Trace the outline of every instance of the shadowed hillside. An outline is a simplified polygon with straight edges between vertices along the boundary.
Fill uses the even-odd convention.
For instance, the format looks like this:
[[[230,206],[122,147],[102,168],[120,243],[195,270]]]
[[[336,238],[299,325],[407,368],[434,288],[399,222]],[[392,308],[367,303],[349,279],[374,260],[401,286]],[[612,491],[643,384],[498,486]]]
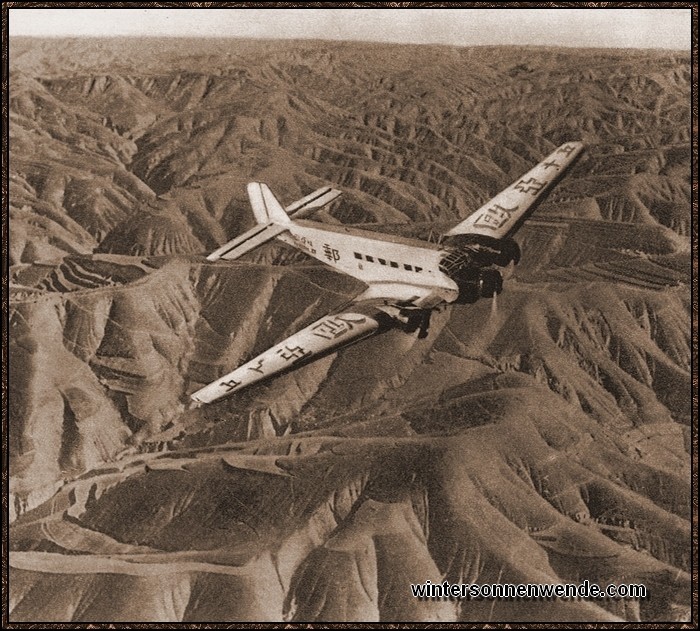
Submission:
[[[421,46],[229,40],[15,40],[10,42],[10,313],[11,621],[342,621],[663,621],[688,619],[690,568],[690,62],[688,54],[666,52]],[[583,140],[588,150],[516,236],[524,254],[496,301],[449,307],[433,315],[427,338],[392,330],[219,402],[193,410],[188,394],[358,295],[364,286],[279,244],[267,245],[238,262],[206,262],[204,255],[253,224],[244,185],[264,180],[286,204],[325,184],[340,188],[344,196],[313,219],[431,240],[468,215],[566,140]],[[418,600],[410,597],[410,582],[580,582],[646,583],[652,597],[637,601]]]

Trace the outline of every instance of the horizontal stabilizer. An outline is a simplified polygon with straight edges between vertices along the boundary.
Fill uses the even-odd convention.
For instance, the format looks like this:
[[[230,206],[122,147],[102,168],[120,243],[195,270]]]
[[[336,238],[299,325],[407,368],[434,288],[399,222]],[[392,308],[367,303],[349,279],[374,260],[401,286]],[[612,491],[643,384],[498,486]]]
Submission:
[[[276,224],[268,224],[266,225],[257,225],[248,231],[230,241],[206,257],[210,261],[215,261],[221,259],[233,260],[263,244],[287,230],[287,226]]]
[[[349,344],[371,335],[379,329],[379,322],[374,318],[360,313],[348,312],[324,317],[249,361],[235,370],[192,394],[191,398],[198,403],[209,403],[233,393],[262,380],[290,369],[315,357],[329,353]]]
[[[541,162],[518,180],[502,191],[463,221],[447,232],[445,236],[464,235],[482,235],[498,239],[509,237],[534,210],[546,193],[583,150],[584,146],[582,142],[568,142],[559,147]]]
[[[315,211],[329,204],[340,196],[342,193],[341,191],[330,187],[322,187],[308,195],[294,202],[285,208],[290,217],[303,218],[311,214]]]

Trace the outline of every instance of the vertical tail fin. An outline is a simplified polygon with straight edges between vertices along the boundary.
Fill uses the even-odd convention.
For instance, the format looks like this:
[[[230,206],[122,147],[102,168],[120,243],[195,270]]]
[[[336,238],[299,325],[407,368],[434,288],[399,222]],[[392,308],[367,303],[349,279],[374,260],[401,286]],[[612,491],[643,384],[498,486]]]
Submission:
[[[252,208],[256,221],[260,224],[287,224],[291,221],[283,206],[279,202],[266,184],[258,182],[252,182],[247,185],[247,190]]]

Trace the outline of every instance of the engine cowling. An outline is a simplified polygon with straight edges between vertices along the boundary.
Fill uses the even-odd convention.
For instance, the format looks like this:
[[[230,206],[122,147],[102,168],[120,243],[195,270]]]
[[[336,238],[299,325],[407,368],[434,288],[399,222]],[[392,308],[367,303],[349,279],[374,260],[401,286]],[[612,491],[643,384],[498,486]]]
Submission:
[[[499,271],[494,269],[481,269],[462,270],[462,273],[453,277],[459,289],[459,296],[456,302],[460,304],[471,303],[475,302],[480,298],[489,298],[501,293],[503,286],[503,280]]]
[[[491,269],[485,269],[480,271],[479,278],[479,287],[480,297],[493,297],[493,296],[501,293],[503,288],[503,279],[501,274],[499,271]]]
[[[469,264],[479,267],[487,267],[491,265],[496,265],[500,267],[507,267],[511,262],[518,264],[521,257],[521,251],[517,242],[510,238],[506,239],[496,239],[482,235],[456,235],[445,240],[445,245],[448,246],[456,263],[459,257],[469,260]],[[450,262],[446,257],[445,263],[450,267]]]
[[[507,239],[500,242],[498,254],[494,258],[494,264],[500,267],[506,267],[512,262],[517,265],[519,263],[521,256],[521,250],[517,242],[512,239]]]

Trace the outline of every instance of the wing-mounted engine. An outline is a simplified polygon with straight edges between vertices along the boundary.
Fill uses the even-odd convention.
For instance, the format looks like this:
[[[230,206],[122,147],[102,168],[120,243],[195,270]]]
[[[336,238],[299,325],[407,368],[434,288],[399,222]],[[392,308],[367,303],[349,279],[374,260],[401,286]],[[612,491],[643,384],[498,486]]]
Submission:
[[[445,234],[443,256],[439,268],[459,286],[460,293],[458,302],[473,302],[480,297],[492,296],[502,289],[502,276],[492,266],[506,267],[512,262],[518,264],[521,250],[512,237],[563,174],[576,160],[584,150],[584,144],[578,141],[564,143],[517,181],[502,191]]]

